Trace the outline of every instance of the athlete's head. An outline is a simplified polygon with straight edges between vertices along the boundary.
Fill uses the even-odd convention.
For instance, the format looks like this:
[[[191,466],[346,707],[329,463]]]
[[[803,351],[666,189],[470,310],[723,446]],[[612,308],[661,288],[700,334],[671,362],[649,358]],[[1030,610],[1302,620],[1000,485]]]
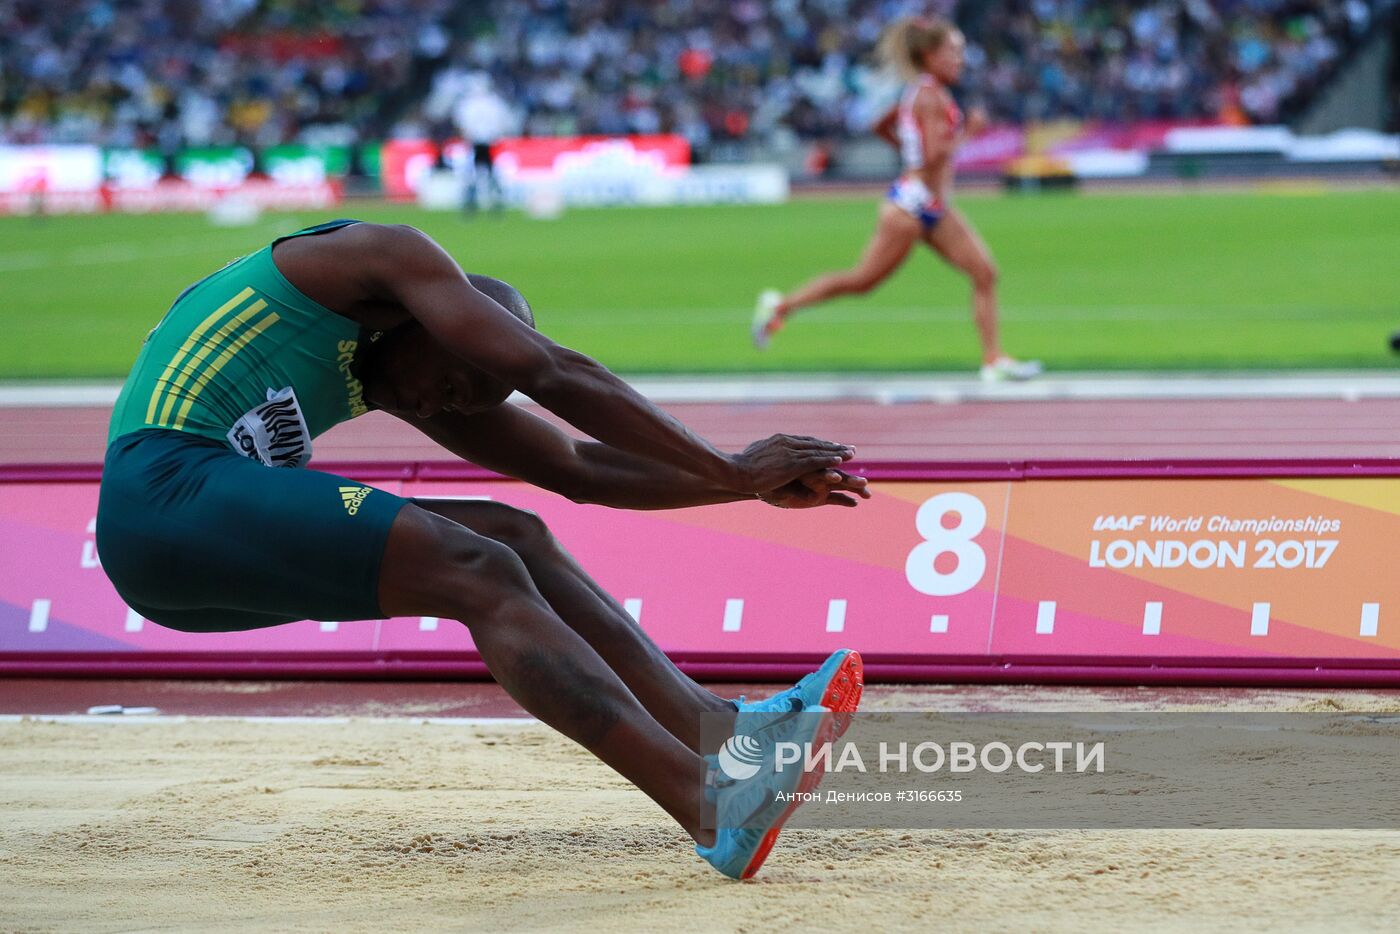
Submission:
[[[896,21],[887,28],[880,41],[880,57],[907,81],[920,74],[930,74],[944,84],[954,84],[960,78],[964,63],[965,40],[961,32],[949,21],[935,17],[906,17]]]
[[[420,324],[409,322],[388,332],[376,342],[364,362],[362,375],[366,399],[375,406],[396,414],[429,417],[445,410],[473,414],[502,404],[512,392],[512,387],[449,354]],[[530,304],[519,291],[504,281],[483,275],[469,274],[468,278],[474,287],[525,323],[534,328],[534,316]]]
[[[533,328],[536,324],[532,308],[521,292],[508,283],[492,277],[478,274],[468,274],[467,278],[475,288]]]

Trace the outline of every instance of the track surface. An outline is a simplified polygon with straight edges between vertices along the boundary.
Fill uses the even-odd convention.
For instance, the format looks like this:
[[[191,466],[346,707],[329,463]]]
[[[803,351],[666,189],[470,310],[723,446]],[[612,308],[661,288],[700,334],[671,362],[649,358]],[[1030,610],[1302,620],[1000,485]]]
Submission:
[[[887,460],[958,462],[1009,460],[1110,459],[1375,459],[1400,457],[1400,399],[1222,399],[1202,400],[1148,400],[868,404],[864,402],[753,404],[697,403],[667,404],[665,408],[701,435],[725,449],[735,449],[775,432],[810,434],[856,445],[860,461]],[[0,408],[0,464],[99,464],[102,459],[110,410],[107,406]],[[317,459],[323,462],[445,461],[453,458],[406,423],[376,412],[335,428],[316,441]]]

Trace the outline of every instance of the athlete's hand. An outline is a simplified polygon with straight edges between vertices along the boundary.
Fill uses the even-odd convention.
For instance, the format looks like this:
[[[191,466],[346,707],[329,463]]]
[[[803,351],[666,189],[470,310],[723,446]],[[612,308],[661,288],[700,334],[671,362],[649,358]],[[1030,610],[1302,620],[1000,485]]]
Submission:
[[[851,475],[842,470],[833,468],[811,472],[775,490],[758,495],[762,501],[775,507],[791,509],[810,508],[827,505],[854,507],[859,504],[856,498],[867,499],[871,497],[865,478]]]
[[[850,446],[809,437],[778,434],[748,446],[742,453],[730,457],[736,492],[760,494],[776,490],[811,472],[837,467],[854,456],[855,449]]]

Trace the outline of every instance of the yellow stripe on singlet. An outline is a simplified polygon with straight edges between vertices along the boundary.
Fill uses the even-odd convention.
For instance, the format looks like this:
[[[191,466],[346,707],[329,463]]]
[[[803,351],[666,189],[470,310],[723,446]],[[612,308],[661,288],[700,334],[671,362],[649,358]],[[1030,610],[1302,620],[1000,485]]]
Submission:
[[[212,335],[194,355],[181,367],[181,371],[175,382],[168,387],[164,403],[157,423],[162,427],[168,427],[173,407],[184,391],[186,382],[197,373],[201,363],[241,329],[254,316],[267,306],[267,302],[260,299],[251,304]]]
[[[168,364],[162,374],[156,381],[156,385],[151,394],[145,420],[146,424],[155,424],[156,410],[161,396],[180,363],[199,342],[205,333],[219,320],[254,294],[252,287],[247,287],[221,306],[198,325]]]
[[[190,409],[205,387],[231,359],[264,331],[280,320],[279,315],[273,312],[260,320],[245,331],[217,358],[212,362],[193,384],[190,392],[180,409],[172,427],[177,430],[182,429]],[[264,302],[256,302],[254,308],[265,306]]]

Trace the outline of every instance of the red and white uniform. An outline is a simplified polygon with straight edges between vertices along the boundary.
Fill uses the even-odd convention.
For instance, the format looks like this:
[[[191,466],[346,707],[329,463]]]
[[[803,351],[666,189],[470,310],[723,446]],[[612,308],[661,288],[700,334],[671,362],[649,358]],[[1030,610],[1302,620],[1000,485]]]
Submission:
[[[940,88],[937,80],[932,75],[924,74],[905,88],[897,108],[895,130],[903,170],[903,174],[891,185],[888,195],[890,201],[923,224],[925,230],[931,230],[941,218],[944,206],[929,189],[918,173],[925,165],[925,132],[914,112],[914,103],[920,91],[926,88]],[[949,99],[945,113],[949,135],[955,135],[961,127],[963,118],[961,111],[955,102]]]

